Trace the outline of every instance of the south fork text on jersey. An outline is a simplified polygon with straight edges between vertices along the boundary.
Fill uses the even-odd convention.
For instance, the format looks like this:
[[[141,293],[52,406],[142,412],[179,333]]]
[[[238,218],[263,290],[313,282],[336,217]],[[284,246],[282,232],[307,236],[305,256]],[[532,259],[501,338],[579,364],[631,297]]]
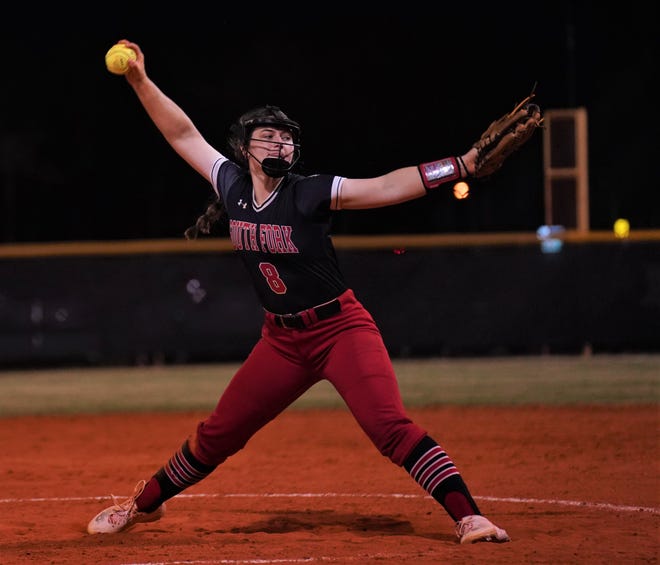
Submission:
[[[252,251],[268,253],[299,253],[298,249],[293,242],[291,238],[292,232],[292,227],[288,225],[260,224],[250,222],[234,220],[230,220],[229,230],[231,240],[235,250]]]

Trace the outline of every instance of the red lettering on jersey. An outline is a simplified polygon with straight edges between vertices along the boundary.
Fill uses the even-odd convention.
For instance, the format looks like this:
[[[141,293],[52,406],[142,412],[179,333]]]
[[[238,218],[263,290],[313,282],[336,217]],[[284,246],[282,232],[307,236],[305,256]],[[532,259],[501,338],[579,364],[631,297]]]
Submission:
[[[300,252],[292,240],[292,230],[291,226],[285,225],[259,224],[259,228],[257,231],[257,224],[243,221],[231,220],[229,227],[230,239],[235,250],[243,250],[260,251],[275,254],[298,253]]]
[[[281,226],[282,234],[285,244],[284,243],[285,248],[284,253],[298,253],[299,251],[293,242],[291,238],[292,234],[292,230],[291,226],[284,225]]]
[[[259,250],[256,237],[256,224],[243,221],[230,220],[230,236],[234,249],[239,250],[250,250],[257,251]]]
[[[250,250],[255,251],[259,251],[259,246],[257,240],[257,235],[256,224],[252,223],[249,228],[249,236]]]
[[[271,225],[273,240],[273,245],[276,253],[283,253],[286,251],[284,245],[281,226],[275,225]]]
[[[231,219],[229,228],[230,234],[230,238],[232,242],[234,249],[238,250],[242,249],[242,247],[239,222],[232,220]]]
[[[268,252],[267,235],[267,225],[263,224],[261,226],[260,224],[259,235],[259,239],[260,243],[261,251],[266,252]]]

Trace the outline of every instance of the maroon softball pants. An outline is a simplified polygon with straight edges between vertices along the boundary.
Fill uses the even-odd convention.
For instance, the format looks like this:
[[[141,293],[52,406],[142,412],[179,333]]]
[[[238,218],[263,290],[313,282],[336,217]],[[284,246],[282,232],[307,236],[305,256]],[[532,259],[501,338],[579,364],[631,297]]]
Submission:
[[[324,379],[330,382],[341,396],[357,422],[383,456],[400,466],[427,432],[409,419],[405,411],[393,367],[379,330],[370,314],[356,298],[352,290],[348,290],[339,297],[342,311],[327,319],[318,321],[303,329],[287,329],[276,325],[274,315],[266,312],[260,339],[225,389],[212,413],[198,425],[193,443],[195,457],[204,464],[215,466],[242,449],[254,434],[289,406],[315,384]]]

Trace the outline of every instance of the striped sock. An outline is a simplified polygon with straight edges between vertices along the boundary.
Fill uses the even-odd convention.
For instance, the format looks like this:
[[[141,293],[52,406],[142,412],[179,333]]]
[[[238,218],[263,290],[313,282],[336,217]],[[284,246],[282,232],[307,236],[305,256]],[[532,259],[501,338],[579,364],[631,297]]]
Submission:
[[[151,512],[168,499],[173,497],[189,487],[199,482],[209,475],[217,467],[202,464],[193,455],[186,440],[181,447],[169,460],[166,465],[159,469],[148,483],[143,494],[136,501],[139,509],[146,512]]]
[[[430,495],[443,506],[449,515],[456,521],[467,515],[480,514],[479,510],[468,490],[458,470],[444,450],[431,438],[426,436],[416,447],[404,463],[404,467],[415,481]]]

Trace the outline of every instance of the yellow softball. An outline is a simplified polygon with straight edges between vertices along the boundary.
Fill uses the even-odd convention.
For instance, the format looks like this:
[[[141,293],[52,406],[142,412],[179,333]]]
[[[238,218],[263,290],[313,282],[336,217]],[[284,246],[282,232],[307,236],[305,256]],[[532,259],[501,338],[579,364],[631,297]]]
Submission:
[[[128,64],[129,59],[131,60],[135,60],[137,56],[134,50],[120,43],[112,46],[107,52],[105,56],[105,61],[107,69],[113,74],[122,75],[126,73],[129,69]]]
[[[615,222],[613,227],[615,236],[620,239],[624,239],[629,237],[630,231],[630,225],[628,220],[623,218],[618,218]]]

